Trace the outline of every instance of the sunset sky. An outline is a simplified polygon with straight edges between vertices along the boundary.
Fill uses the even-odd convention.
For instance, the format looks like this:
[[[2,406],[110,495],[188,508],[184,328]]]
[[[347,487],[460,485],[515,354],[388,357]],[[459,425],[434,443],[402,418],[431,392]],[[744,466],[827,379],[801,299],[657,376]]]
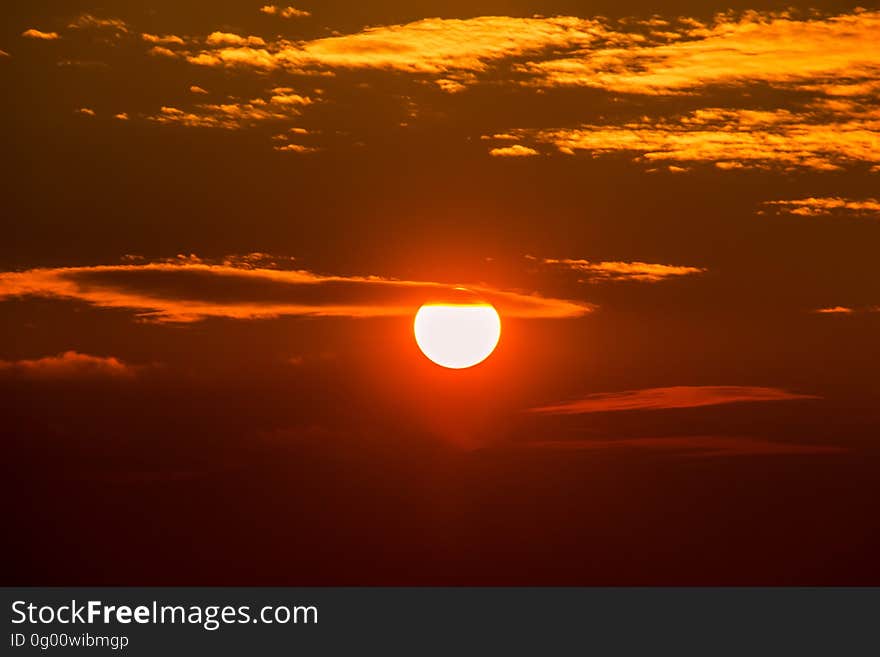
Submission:
[[[348,1],[144,0],[3,2],[0,53],[3,106],[3,235],[0,245],[0,422],[6,465],[6,584],[880,584],[880,382],[880,9],[837,2],[668,2],[663,13],[645,1]],[[503,328],[496,352],[472,369],[446,370],[425,359],[412,336],[418,306],[459,294],[458,286],[497,308]]]

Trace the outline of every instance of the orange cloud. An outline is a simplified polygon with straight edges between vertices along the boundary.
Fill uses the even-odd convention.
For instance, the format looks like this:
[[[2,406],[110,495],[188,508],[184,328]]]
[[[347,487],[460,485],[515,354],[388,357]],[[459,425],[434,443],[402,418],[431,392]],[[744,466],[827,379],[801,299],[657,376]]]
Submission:
[[[880,306],[868,306],[854,307],[837,305],[835,306],[831,306],[819,308],[813,311],[814,313],[824,315],[835,315],[850,316],[855,314],[872,313],[880,312]]]
[[[858,10],[836,16],[798,19],[792,13],[727,12],[706,23],[692,18],[613,21],[566,16],[540,17],[483,16],[465,19],[428,18],[408,23],[370,27],[354,33],[302,41],[274,40],[217,31],[202,39],[188,39],[189,50],[179,54],[192,63],[207,66],[229,66],[290,70],[301,74],[329,68],[380,69],[430,76],[443,90],[454,93],[480,81],[476,74],[489,71],[493,66],[513,64],[514,74],[502,73],[511,83],[543,87],[588,86],[616,92],[659,94],[692,93],[712,85],[766,83],[819,92],[827,96],[872,96],[877,91],[880,56],[874,42],[880,26],[880,12]],[[259,10],[265,14],[284,17],[307,16],[307,11],[267,4]],[[525,57],[534,59],[518,65],[514,62]],[[183,45],[181,37],[171,37],[176,45]],[[144,34],[148,40],[161,38]]]
[[[22,37],[40,40],[55,40],[60,39],[60,35],[56,32],[45,32],[32,28],[23,31],[21,35]]]
[[[713,23],[688,22],[659,34],[660,42],[621,48],[606,48],[585,50],[572,56],[524,64],[521,69],[539,78],[533,84],[548,86],[592,86],[620,92],[639,93],[678,93],[713,84],[739,84],[760,82],[795,85],[816,81],[833,84],[836,79],[849,85],[867,80],[876,80],[880,63],[880,50],[875,46],[880,28],[880,12],[858,10],[853,13],[818,19],[799,20],[788,14],[769,14],[750,11],[738,17],[730,13],[717,15]]]
[[[165,45],[184,45],[185,43],[182,37],[174,35],[158,35],[146,33],[142,33],[141,38],[149,43]]]
[[[284,7],[282,8],[275,5],[266,5],[260,8],[260,12],[268,15],[279,16],[283,18],[290,18],[307,17],[311,16],[311,13],[305,10],[297,9],[291,6]]]
[[[523,157],[534,156],[539,154],[537,150],[517,144],[506,147],[497,147],[490,150],[489,154],[496,157]]]
[[[151,48],[148,52],[149,55],[154,56],[159,56],[173,58],[177,56],[175,52],[163,46],[156,45]]]
[[[767,83],[805,89],[821,89],[829,95],[870,95],[876,84],[880,57],[874,43],[880,24],[880,11],[858,11],[824,18],[797,19],[793,15],[752,12],[719,14],[709,23],[683,18],[654,25],[641,21],[609,21],[566,16],[520,18],[507,16],[484,16],[466,19],[429,18],[404,24],[370,27],[359,32],[297,42],[280,39],[269,43],[260,38],[217,32],[208,37],[204,48],[187,56],[192,63],[211,66],[249,66],[264,69],[287,68],[301,73],[313,68],[372,68],[441,76],[439,85],[452,93],[478,80],[474,77],[459,78],[458,74],[486,72],[491,65],[528,56],[539,57],[515,67],[520,83],[537,86],[591,86],[622,93],[689,93],[706,85]],[[307,15],[302,10],[265,5],[261,12],[285,17]]]
[[[591,280],[658,282],[670,278],[703,273],[707,270],[697,267],[659,264],[640,262],[605,261],[597,262],[580,259],[543,259],[542,263],[564,267],[573,271],[587,273]]]
[[[302,270],[277,270],[229,260],[223,265],[204,264],[196,258],[185,258],[175,262],[44,269],[0,273],[0,299],[33,296],[81,301],[97,307],[129,309],[146,319],[162,322],[190,322],[212,317],[248,319],[289,316],[387,317],[412,315],[426,299],[454,294],[456,285],[433,282],[397,280],[373,276],[325,276]],[[581,316],[593,310],[591,304],[475,285],[467,287],[480,297],[494,304],[503,316],[528,318],[560,318]]]
[[[738,386],[676,386],[609,393],[592,394],[577,400],[529,409],[533,413],[562,415],[581,414],[599,412],[641,410],[657,410],[700,407],[733,403],[812,399],[819,399],[815,396],[789,392],[778,388]]]
[[[875,102],[880,86],[880,50],[874,46],[880,27],[880,11],[853,10],[833,17],[813,13],[799,19],[795,13],[727,12],[705,22],[688,17],[608,20],[564,16],[542,17],[483,16],[464,19],[428,18],[407,23],[369,27],[356,32],[309,40],[274,39],[217,30],[199,38],[141,33],[139,38],[153,44],[148,54],[181,59],[200,66],[278,71],[314,75],[333,75],[336,69],[389,71],[409,75],[451,94],[482,82],[548,88],[584,85],[613,93],[706,95],[732,86],[771,85],[793,92],[788,99],[800,105],[797,109],[764,106],[757,109],[714,107],[707,100],[703,108],[681,116],[645,117],[624,123],[618,120],[505,132],[518,144],[501,143],[488,151],[495,157],[535,156],[548,145],[560,153],[624,154],[653,168],[682,173],[698,162],[726,171],[754,168],[765,169],[832,171],[861,164],[880,172],[880,113]],[[266,98],[193,108],[166,106],[149,119],[157,122],[198,127],[240,128],[261,121],[279,119],[284,112],[260,105]],[[123,21],[83,15],[73,25],[129,30]],[[309,12],[273,4],[261,7],[263,13],[278,16],[300,16]],[[743,94],[736,101],[757,97]]]
[[[34,379],[56,379],[80,377],[132,377],[138,369],[126,364],[114,357],[101,357],[84,354],[73,351],[68,351],[59,355],[29,360],[22,360],[10,361],[0,360],[0,373],[10,373]]]
[[[880,216],[880,201],[872,198],[861,200],[846,199],[839,197],[810,197],[801,199],[768,201],[763,204],[771,207],[782,213],[803,216],[851,215],[858,216]]]
[[[673,119],[644,119],[619,125],[590,124],[574,128],[514,131],[520,138],[553,145],[562,153],[570,155],[580,151],[596,154],[628,154],[647,164],[665,162],[710,164],[720,169],[757,168],[810,169],[822,171],[838,170],[855,164],[880,165],[880,150],[877,145],[880,134],[880,110],[851,106],[849,116],[841,116],[821,110],[798,113],[787,110],[758,111],[738,109],[707,108]]]
[[[244,37],[233,33],[228,33],[216,31],[207,36],[206,42],[211,45],[254,46],[265,46],[266,42],[261,37],[253,36]]]
[[[428,74],[441,74],[459,71],[477,72],[487,70],[489,63],[547,49],[584,45],[604,35],[606,31],[601,22],[573,17],[519,18],[503,16],[486,16],[468,19],[451,19],[429,18],[405,24],[366,28],[360,32],[302,42],[278,41],[263,48],[244,47],[241,43],[229,42],[240,47],[204,50],[187,58],[192,63],[211,66],[248,66],[265,69],[284,68],[302,72],[316,67],[369,68]],[[208,45],[216,45],[221,42],[211,42],[209,37]]]
[[[319,151],[319,148],[315,147],[292,143],[274,146],[274,150],[281,152],[306,153],[310,153]]]
[[[120,19],[110,18],[98,18],[90,14],[82,14],[69,24],[68,27],[74,29],[108,29],[127,34],[129,30],[126,22]]]
[[[90,108],[84,107],[75,110],[75,113],[85,116],[93,117],[96,116],[96,112]]]
[[[209,127],[233,130],[249,127],[268,121],[279,121],[289,119],[300,114],[299,108],[310,105],[314,102],[311,98],[294,93],[287,88],[280,92],[276,88],[268,99],[259,98],[244,102],[234,102],[218,104],[197,104],[189,111],[173,107],[163,106],[157,114],[152,115],[147,118],[157,123],[179,125],[191,127]],[[192,93],[204,93],[203,89]]]
[[[506,68],[502,74],[512,83],[543,87],[588,86],[616,92],[660,94],[693,93],[709,86],[762,83],[822,93],[827,96],[873,96],[877,90],[880,59],[875,43],[880,24],[879,11],[856,10],[835,16],[797,18],[791,13],[727,12],[705,22],[690,18],[612,21],[571,16],[540,17],[482,16],[464,19],[428,18],[408,23],[369,27],[354,33],[301,41],[263,38],[216,31],[201,39],[143,33],[142,38],[157,45],[187,45],[178,55],[197,65],[287,69],[300,74],[329,68],[379,69],[431,76],[442,89],[453,93],[480,81],[476,75],[500,64]],[[127,33],[127,25],[119,19],[98,19],[86,13],[70,27],[109,27]],[[259,11],[284,18],[307,16],[309,12],[289,6],[265,5]],[[516,65],[525,56],[533,59]],[[508,75],[512,63],[515,75]]]
[[[465,90],[467,86],[466,82],[472,80],[472,76],[458,76],[462,79],[441,78],[434,80],[434,83],[443,91],[451,94],[458,93]]]
[[[851,314],[855,312],[854,308],[837,305],[837,306],[826,307],[818,309],[813,312],[820,314]]]

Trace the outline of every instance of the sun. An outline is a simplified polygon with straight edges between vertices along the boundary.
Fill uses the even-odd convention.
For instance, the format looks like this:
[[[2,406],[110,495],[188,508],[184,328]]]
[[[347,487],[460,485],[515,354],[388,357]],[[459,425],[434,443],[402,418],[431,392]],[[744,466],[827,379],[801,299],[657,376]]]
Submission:
[[[438,365],[452,369],[462,369],[471,367],[485,360],[495,349],[500,339],[501,323],[499,314],[491,304],[485,303],[426,303],[419,308],[414,321],[414,333],[417,344],[426,357]]]

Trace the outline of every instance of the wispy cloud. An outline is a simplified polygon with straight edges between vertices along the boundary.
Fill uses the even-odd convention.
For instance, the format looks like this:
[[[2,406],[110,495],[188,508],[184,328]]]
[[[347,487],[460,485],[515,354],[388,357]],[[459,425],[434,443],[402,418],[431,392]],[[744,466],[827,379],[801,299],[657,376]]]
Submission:
[[[257,98],[246,101],[235,101],[224,103],[200,103],[187,110],[169,106],[162,107],[159,112],[147,118],[159,124],[217,128],[232,130],[244,128],[271,121],[284,121],[300,115],[300,108],[310,105],[314,102],[312,98],[298,94],[288,88],[276,88],[265,98]],[[192,92],[198,94],[206,93],[202,88],[190,87]]]
[[[184,38],[174,35],[158,35],[147,33],[142,33],[141,38],[149,43],[165,45],[184,45],[185,43]]]
[[[630,94],[687,94],[695,103],[708,101],[721,88],[769,85],[791,92],[792,96],[776,94],[785,105],[756,108],[709,106],[676,116],[646,116],[624,122],[588,123],[575,127],[512,131],[524,145],[535,148],[545,144],[564,154],[627,155],[651,167],[663,164],[670,171],[681,171],[695,164],[707,164],[722,170],[765,169],[832,171],[860,165],[880,169],[880,114],[874,100],[880,85],[880,50],[873,45],[880,26],[880,12],[855,11],[837,16],[799,19],[790,14],[721,14],[709,23],[679,17],[660,33],[648,33],[645,42],[615,47],[586,48],[571,56],[532,61],[519,67],[526,85],[557,87],[583,86]]]
[[[803,112],[784,110],[764,111],[716,108],[702,109],[679,117],[655,119],[647,117],[623,124],[591,124],[573,128],[516,131],[518,135],[539,144],[551,145],[562,153],[571,155],[581,151],[594,155],[625,154],[649,165],[660,163],[708,164],[724,170],[750,168],[812,169],[821,171],[836,170],[855,164],[880,165],[880,151],[876,146],[880,137],[880,111],[860,105],[848,104],[848,114],[819,107]]]
[[[100,18],[90,14],[85,13],[80,15],[68,24],[68,28],[75,29],[104,29],[126,34],[130,31],[127,24],[124,20],[116,18]]]
[[[851,314],[856,311],[851,307],[836,305],[838,306],[832,306],[820,308],[813,311],[818,314]]]
[[[797,16],[793,13],[731,12],[719,14],[707,22],[685,17],[663,20],[663,25],[628,19],[618,21],[570,16],[539,17],[485,16],[463,19],[424,18],[413,22],[369,27],[353,33],[303,41],[242,35],[217,31],[205,37],[157,37],[188,48],[180,54],[198,65],[254,67],[260,69],[285,69],[300,73],[322,68],[379,69],[438,76],[464,85],[480,82],[471,74],[485,72],[496,66],[514,67],[501,74],[516,84],[547,87],[588,86],[628,93],[692,93],[694,89],[715,85],[766,83],[816,91],[830,96],[869,95],[877,84],[880,59],[874,44],[880,24],[880,12],[856,10],[834,16]],[[83,14],[70,27],[111,28],[123,33],[130,30],[124,21]],[[286,18],[309,16],[310,12],[290,6],[266,5],[259,9],[264,14]]]
[[[49,356],[36,359],[12,360],[0,360],[0,373],[12,374],[35,379],[58,379],[80,377],[133,377],[138,368],[125,363],[114,357],[104,357],[85,354],[74,351],[68,351],[56,356]]]
[[[546,49],[585,45],[605,35],[607,31],[600,21],[572,17],[520,18],[501,16],[485,16],[467,19],[451,19],[429,18],[405,24],[365,28],[360,32],[302,42],[278,41],[258,47],[205,48],[187,57],[192,63],[211,66],[248,66],[263,69],[285,69],[301,72],[316,68],[363,68],[393,70],[401,72],[450,76],[456,72],[478,72],[487,70],[491,63]]]
[[[60,38],[60,35],[56,32],[45,32],[34,28],[30,28],[22,32],[21,36],[27,38],[39,40],[56,40]]]
[[[190,322],[212,317],[247,319],[289,316],[387,317],[411,315],[425,301],[460,295],[457,285],[434,282],[401,280],[372,276],[337,276],[316,274],[308,271],[270,269],[230,260],[225,264],[206,264],[191,258],[175,262],[41,269],[0,273],[0,299],[35,296],[81,301],[97,307],[128,309],[149,320],[163,322]],[[591,312],[592,306],[588,303],[470,284],[468,289],[481,298],[495,305],[501,314],[509,317],[542,318],[576,317]]]
[[[855,10],[837,15],[756,12],[722,13],[707,21],[684,17],[613,20],[570,16],[540,17],[483,16],[463,19],[428,18],[407,23],[375,26],[322,38],[301,40],[218,31],[192,36],[133,31],[123,20],[83,14],[69,28],[111,31],[115,42],[124,37],[147,46],[145,55],[182,60],[200,67],[233,68],[263,77],[269,71],[299,75],[335,75],[340,72],[383,71],[403,75],[451,94],[483,84],[523,90],[586,87],[603,91],[616,102],[644,94],[688,96],[689,110],[672,114],[658,103],[653,114],[627,119],[586,116],[581,123],[547,117],[529,129],[497,129],[518,143],[498,143],[487,151],[496,158],[553,154],[624,155],[650,167],[681,173],[701,164],[723,170],[762,169],[834,171],[859,165],[880,172],[880,114],[875,101],[880,88],[880,50],[874,45],[880,28],[880,11]],[[236,128],[286,115],[266,98],[190,107],[170,103],[147,117],[158,123]],[[262,6],[263,13],[283,17],[303,16],[306,11],[274,4]],[[750,92],[775,86],[775,106],[763,94]],[[58,38],[58,34],[29,30],[35,38]],[[742,92],[731,98],[731,86]]]
[[[646,410],[657,410],[702,407],[733,403],[817,399],[817,396],[790,392],[779,388],[742,386],[674,386],[617,392],[592,394],[579,399],[530,409],[531,412],[543,414],[568,415],[615,411]]]
[[[871,313],[875,313],[880,312],[880,306],[869,306],[855,307],[839,305],[822,307],[813,311],[814,313],[824,315],[835,315],[848,316],[856,314]]]
[[[699,267],[676,265],[649,263],[637,261],[628,262],[622,261],[592,261],[581,259],[542,259],[542,263],[561,267],[586,275],[588,280],[595,281],[600,280],[623,281],[656,282],[673,278],[703,273],[707,270]]]
[[[691,19],[677,20],[661,31],[648,32],[650,43],[622,48],[588,49],[570,56],[523,64],[522,70],[538,77],[532,84],[548,86],[592,86],[620,92],[647,94],[686,93],[705,85],[765,83],[794,86],[820,82],[830,87],[842,83],[852,89],[854,84],[876,81],[880,67],[880,50],[875,46],[880,27],[880,12],[858,10],[832,17],[799,19],[789,13],[779,14],[753,12],[720,14],[707,23]]]
[[[522,443],[522,447],[532,449],[575,451],[642,450],[669,452],[684,456],[698,457],[830,454],[848,451],[844,448],[832,445],[808,444],[772,441],[746,437],[705,436],[629,438],[606,440],[573,440],[541,441]]]
[[[281,7],[274,5],[265,5],[260,8],[260,12],[267,15],[278,16],[286,19],[293,18],[308,17],[312,15],[309,11],[298,9],[291,6]]]
[[[874,42],[880,25],[880,12],[859,10],[835,16],[799,18],[790,13],[728,12],[706,22],[684,17],[667,21],[661,26],[633,20],[613,21],[565,16],[520,18],[507,16],[484,16],[466,19],[429,18],[404,24],[371,27],[358,32],[302,42],[280,39],[271,42],[235,35],[229,40],[207,39],[206,46],[238,46],[234,48],[203,48],[187,54],[192,63],[216,66],[246,66],[287,69],[302,72],[314,67],[373,68],[423,74],[480,73],[497,64],[531,56],[533,60],[515,65],[517,83],[542,87],[589,86],[620,92],[647,94],[691,93],[693,89],[709,85],[766,83],[816,89],[842,96],[872,90],[880,61]],[[268,4],[260,10],[271,15],[302,16],[308,12]],[[471,76],[466,83],[478,82]]]
[[[858,200],[839,197],[807,197],[809,198],[767,201],[763,204],[779,213],[810,217],[817,216],[831,216],[836,215],[880,217],[880,201],[873,198]]]

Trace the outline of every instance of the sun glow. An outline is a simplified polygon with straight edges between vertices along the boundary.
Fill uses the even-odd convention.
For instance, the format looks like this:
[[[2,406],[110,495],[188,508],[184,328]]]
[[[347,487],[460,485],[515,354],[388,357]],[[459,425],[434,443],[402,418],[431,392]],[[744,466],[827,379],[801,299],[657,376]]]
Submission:
[[[426,357],[435,363],[447,368],[460,369],[471,367],[485,360],[494,350],[500,339],[501,325],[500,318],[495,308],[487,303],[473,303],[469,304],[424,304],[417,312],[414,323],[414,331],[417,344]]]

